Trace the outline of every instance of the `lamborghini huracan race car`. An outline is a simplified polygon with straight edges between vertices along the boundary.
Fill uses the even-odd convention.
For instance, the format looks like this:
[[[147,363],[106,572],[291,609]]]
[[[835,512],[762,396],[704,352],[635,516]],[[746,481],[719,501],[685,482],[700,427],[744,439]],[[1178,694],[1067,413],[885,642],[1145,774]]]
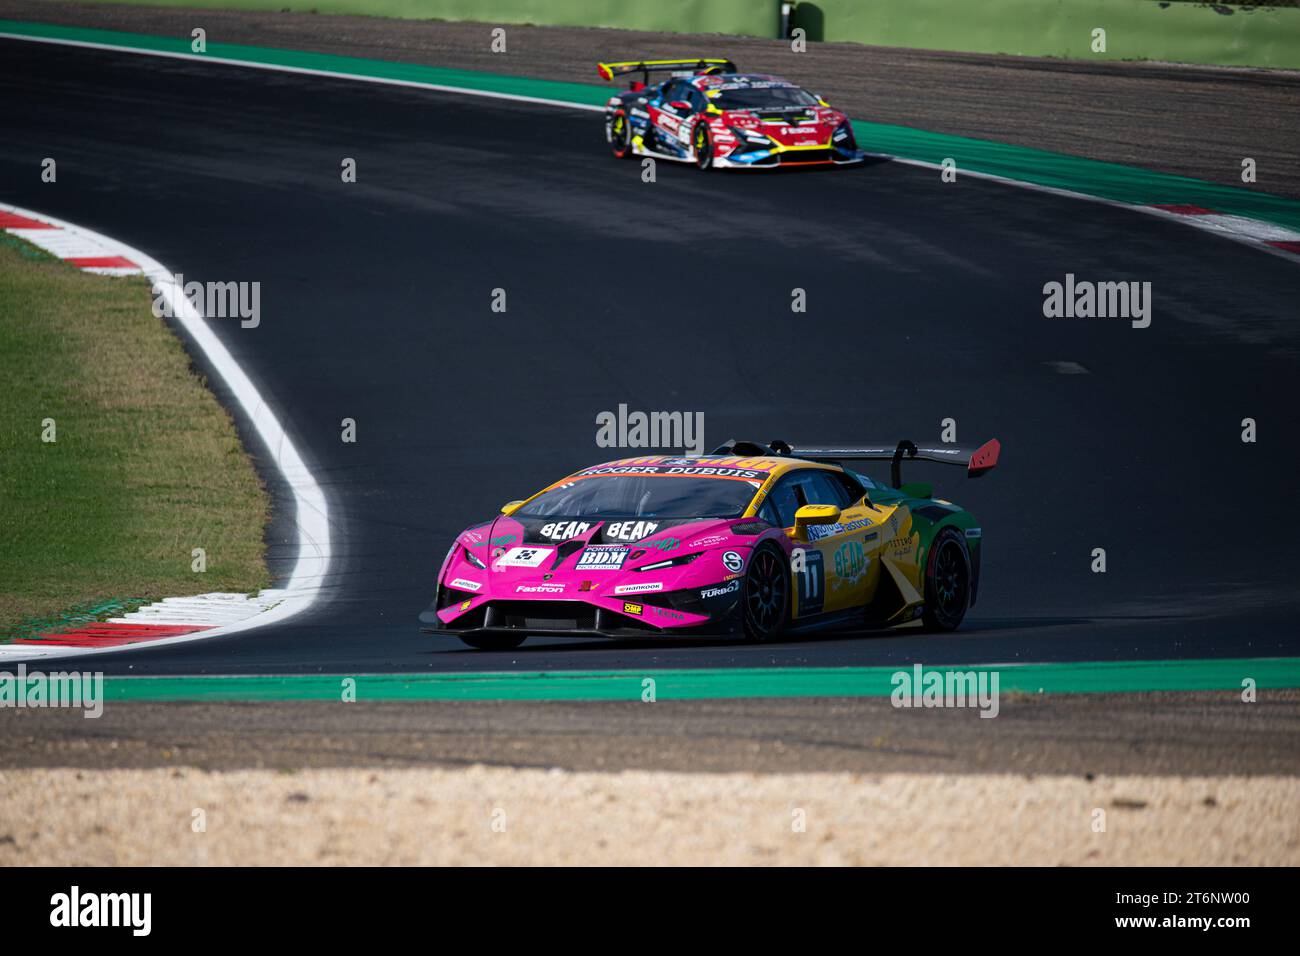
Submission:
[[[921,619],[929,630],[954,630],[978,596],[982,531],[972,516],[954,503],[933,497],[930,484],[901,482],[903,459],[921,459],[965,466],[973,478],[995,467],[1001,447],[995,439],[975,450],[949,445],[921,448],[910,442],[863,448],[795,449],[786,443],[729,442],[707,457],[632,457],[583,469],[523,501],[509,502],[498,517],[464,531],[453,543],[438,574],[435,602],[419,617],[426,633],[453,634],[477,649],[511,649],[532,634],[618,637],[735,635],[758,641],[821,628],[893,626]],[[844,467],[842,462],[891,460],[889,485]]]
[[[846,165],[862,162],[866,155],[858,150],[849,118],[815,95],[779,77],[763,74],[740,74],[730,60],[701,58],[681,60],[659,60],[598,64],[598,72],[606,81],[625,74],[640,73],[643,78],[607,101],[605,112],[606,137],[616,157],[646,156],[694,163],[701,168],[759,168],[798,165]],[[651,73],[670,73],[667,80],[651,86]]]

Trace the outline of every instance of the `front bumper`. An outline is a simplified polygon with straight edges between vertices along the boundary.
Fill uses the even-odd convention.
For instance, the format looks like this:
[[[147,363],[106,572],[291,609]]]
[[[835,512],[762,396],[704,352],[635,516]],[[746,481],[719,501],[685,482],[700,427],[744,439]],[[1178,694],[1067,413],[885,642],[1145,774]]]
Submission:
[[[864,162],[867,155],[860,150],[828,145],[793,147],[774,143],[772,148],[739,150],[724,157],[715,157],[714,164],[717,168],[747,169],[824,165],[852,165]]]
[[[461,630],[445,627],[421,627],[421,633],[430,635],[465,636],[481,636],[525,633],[528,637],[581,637],[625,640],[652,637],[674,638],[691,637],[724,637],[735,636],[739,631],[720,623],[676,628],[669,630],[650,630],[634,628],[576,629],[530,629],[481,627]]]
[[[670,607],[654,605],[633,599],[622,603],[641,609],[637,616],[579,600],[487,600],[447,622],[440,619],[438,600],[419,616],[422,633],[451,635],[506,634],[603,637],[614,638],[702,635],[731,635],[739,632],[734,605],[710,608],[708,620],[701,620],[697,613],[689,618]]]

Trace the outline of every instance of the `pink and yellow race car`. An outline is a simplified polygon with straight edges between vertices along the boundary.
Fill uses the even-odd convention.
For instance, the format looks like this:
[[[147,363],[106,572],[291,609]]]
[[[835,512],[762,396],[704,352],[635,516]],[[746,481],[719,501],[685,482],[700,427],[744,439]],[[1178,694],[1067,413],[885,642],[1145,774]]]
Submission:
[[[901,462],[914,458],[962,466],[975,478],[996,466],[1000,447],[995,439],[974,450],[948,444],[921,449],[911,442],[858,448],[795,449],[786,443],[729,442],[710,455],[695,457],[648,456],[614,461],[577,471],[526,500],[509,502],[497,518],[464,531],[451,546],[439,572],[435,601],[420,617],[426,633],[453,634],[477,649],[511,649],[531,634],[618,637],[732,635],[765,642],[789,633],[839,627],[888,627],[921,619],[930,630],[956,629],[978,594],[982,532],[972,516],[954,503],[933,497],[930,484],[901,482]],[[891,461],[890,485],[844,467],[844,461]]]
[[[866,155],[858,149],[850,120],[815,94],[772,74],[739,74],[731,60],[700,58],[677,60],[653,60],[598,64],[598,73],[607,81],[626,74],[641,74],[629,90],[613,95],[605,107],[606,136],[616,157],[646,156],[693,163],[702,168],[764,168],[795,165],[848,165],[862,162]],[[651,85],[651,74],[670,73],[668,80]]]

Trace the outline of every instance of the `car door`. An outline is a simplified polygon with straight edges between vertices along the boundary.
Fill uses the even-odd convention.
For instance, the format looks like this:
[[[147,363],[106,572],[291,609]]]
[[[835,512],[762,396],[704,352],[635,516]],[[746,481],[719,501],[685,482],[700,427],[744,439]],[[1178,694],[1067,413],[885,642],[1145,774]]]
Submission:
[[[660,146],[673,152],[684,153],[690,141],[691,119],[693,111],[689,104],[691,87],[685,80],[675,79],[664,84],[658,102],[651,104],[650,112]]]
[[[794,617],[799,619],[822,613],[830,613],[864,605],[874,592],[879,576],[880,526],[887,517],[880,509],[869,507],[841,475],[826,469],[803,469],[787,475],[778,482],[764,503],[765,517],[795,535],[795,512],[805,504],[833,505],[842,509],[839,521],[830,525],[810,526],[805,537],[795,539],[796,554],[792,565],[795,600]]]

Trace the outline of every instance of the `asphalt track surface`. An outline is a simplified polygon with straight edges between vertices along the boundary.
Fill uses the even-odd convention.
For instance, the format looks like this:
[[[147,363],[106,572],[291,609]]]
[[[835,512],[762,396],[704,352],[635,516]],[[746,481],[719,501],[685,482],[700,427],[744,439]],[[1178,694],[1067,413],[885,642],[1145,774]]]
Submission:
[[[4,198],[131,242],[189,279],[261,282],[263,317],[256,330],[213,319],[217,331],[277,409],[331,499],[335,552],[326,598],[291,622],[231,637],[98,659],[108,673],[332,672],[866,664],[1286,656],[1298,654],[1294,493],[1297,452],[1295,293],[1300,273],[1295,263],[1134,212],[973,180],[943,185],[935,172],[889,163],[809,174],[709,175],[661,162],[655,184],[607,155],[595,113],[127,55],[0,41],[5,110],[0,162]],[[960,633],[939,637],[902,632],[809,639],[759,648],[719,642],[531,640],[512,653],[474,652],[416,629],[442,555],[455,532],[573,469],[613,456],[594,445],[596,413],[618,407],[705,412],[708,444],[732,437],[801,440],[933,439],[950,415],[967,443],[999,436],[1005,448],[1000,470],[980,481],[916,469],[982,519],[986,551],[980,601]],[[1044,319],[1041,286],[1064,276],[1153,283],[1153,326],[1138,331],[1121,319]],[[292,551],[283,512],[271,531],[273,569],[281,572]],[[279,505],[286,500],[255,437],[245,435]],[[58,184],[40,183],[40,160],[58,158]],[[1261,441],[1242,444],[1240,421],[1257,418]],[[359,182],[340,182],[341,158],[357,158]],[[807,289],[809,313],[790,313],[793,287]],[[507,289],[509,312],[490,312],[492,289]],[[358,421],[357,444],[340,441],[342,418]],[[1090,572],[1094,547],[1107,549],[1108,573]]]
[[[596,82],[593,63],[656,57],[728,56],[745,69],[776,73],[817,91],[851,116],[942,133],[986,139],[1153,169],[1248,189],[1300,197],[1300,126],[1289,121],[1300,89],[1300,72],[1202,67],[1181,64],[1078,60],[974,54],[815,42],[803,53],[794,53],[787,41],[736,36],[673,34],[613,29],[507,25],[509,55],[493,53],[489,39],[497,24],[321,14],[289,11],[227,10],[42,0],[0,0],[0,18],[70,25],[183,38],[201,21],[210,41],[328,53],[565,81]],[[1257,160],[1258,184],[1242,186],[1241,158]]]

